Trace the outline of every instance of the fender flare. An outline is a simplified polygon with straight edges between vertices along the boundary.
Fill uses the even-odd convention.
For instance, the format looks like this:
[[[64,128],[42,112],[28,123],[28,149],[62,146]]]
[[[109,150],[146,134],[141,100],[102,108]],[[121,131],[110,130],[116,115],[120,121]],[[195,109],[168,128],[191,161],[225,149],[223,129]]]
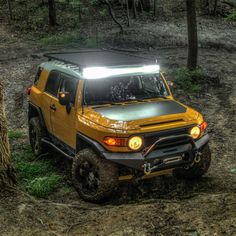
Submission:
[[[39,116],[37,117],[39,117],[40,123],[42,126],[42,127],[47,129],[43,115],[41,109],[37,106],[30,102],[29,101],[28,114],[28,121],[33,117]]]
[[[96,141],[95,141],[92,139],[79,132],[77,133],[76,142],[76,153],[77,153],[81,150],[87,147],[89,147],[93,149],[100,157],[105,158],[104,153],[107,152],[103,146]]]

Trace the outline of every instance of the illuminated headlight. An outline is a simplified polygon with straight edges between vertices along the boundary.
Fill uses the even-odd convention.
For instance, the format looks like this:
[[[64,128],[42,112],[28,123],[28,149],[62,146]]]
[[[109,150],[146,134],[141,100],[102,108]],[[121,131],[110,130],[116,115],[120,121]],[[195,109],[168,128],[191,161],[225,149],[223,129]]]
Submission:
[[[128,142],[128,147],[132,150],[136,151],[140,149],[142,147],[143,143],[143,141],[141,137],[137,136],[134,136],[130,138]]]
[[[190,131],[190,134],[193,139],[196,139],[200,137],[201,133],[201,129],[197,126],[193,127]]]

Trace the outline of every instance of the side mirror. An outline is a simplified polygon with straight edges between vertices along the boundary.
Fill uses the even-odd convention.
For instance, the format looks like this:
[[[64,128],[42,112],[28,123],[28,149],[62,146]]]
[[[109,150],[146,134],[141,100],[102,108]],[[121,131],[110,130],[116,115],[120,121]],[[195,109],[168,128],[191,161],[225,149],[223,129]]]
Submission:
[[[70,102],[70,93],[68,92],[60,92],[59,95],[59,103],[64,106],[67,106]]]
[[[173,87],[174,85],[175,84],[171,81],[167,81],[167,83],[169,87]]]

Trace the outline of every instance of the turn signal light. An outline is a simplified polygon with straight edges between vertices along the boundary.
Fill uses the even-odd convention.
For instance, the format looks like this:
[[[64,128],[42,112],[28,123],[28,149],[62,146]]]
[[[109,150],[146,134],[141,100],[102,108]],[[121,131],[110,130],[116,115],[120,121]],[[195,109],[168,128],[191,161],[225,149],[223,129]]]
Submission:
[[[208,125],[206,122],[203,122],[200,126],[201,132],[203,133],[206,129]]]
[[[105,144],[109,146],[118,146],[123,147],[127,146],[127,139],[125,138],[107,137],[106,136],[103,140],[104,144]]]
[[[26,94],[29,95],[31,94],[31,87],[30,87],[26,89]]]

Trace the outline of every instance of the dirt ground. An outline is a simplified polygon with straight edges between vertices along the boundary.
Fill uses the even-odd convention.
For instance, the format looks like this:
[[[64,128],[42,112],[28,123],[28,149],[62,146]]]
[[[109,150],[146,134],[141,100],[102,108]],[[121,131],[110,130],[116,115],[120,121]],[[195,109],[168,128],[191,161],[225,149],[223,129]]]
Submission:
[[[214,25],[210,19],[201,19],[199,65],[206,70],[210,77],[210,81],[201,94],[190,94],[179,91],[174,91],[176,98],[200,111],[204,116],[209,125],[209,131],[211,138],[210,144],[212,152],[212,165],[206,176],[197,181],[190,181],[176,180],[173,176],[160,177],[149,183],[133,183],[121,184],[118,195],[105,204],[101,205],[87,203],[81,200],[75,192],[63,193],[59,191],[46,200],[35,199],[23,193],[17,194],[0,194],[0,235],[161,235],[185,235],[189,236],[206,235],[236,235],[236,98],[236,55],[235,51],[236,31],[235,25],[226,22],[216,21]],[[3,81],[5,86],[6,109],[11,129],[18,128],[25,130],[26,125],[27,98],[23,91],[32,83],[36,66],[43,61],[42,55],[46,50],[40,49],[10,33],[5,25],[0,25],[0,77]],[[183,34],[174,34],[185,26],[181,23],[171,24],[171,34],[163,30],[163,25],[168,23],[159,24],[154,28],[145,28],[145,35],[149,33],[158,35],[158,39],[165,39],[164,45],[160,43],[151,48],[142,48],[142,44],[137,44],[142,50],[142,54],[155,56],[163,68],[169,71],[185,65],[186,61],[187,50],[182,42],[182,48],[176,48],[175,41],[184,42]],[[134,28],[130,34],[135,34]],[[166,41],[169,35],[169,45]]]

